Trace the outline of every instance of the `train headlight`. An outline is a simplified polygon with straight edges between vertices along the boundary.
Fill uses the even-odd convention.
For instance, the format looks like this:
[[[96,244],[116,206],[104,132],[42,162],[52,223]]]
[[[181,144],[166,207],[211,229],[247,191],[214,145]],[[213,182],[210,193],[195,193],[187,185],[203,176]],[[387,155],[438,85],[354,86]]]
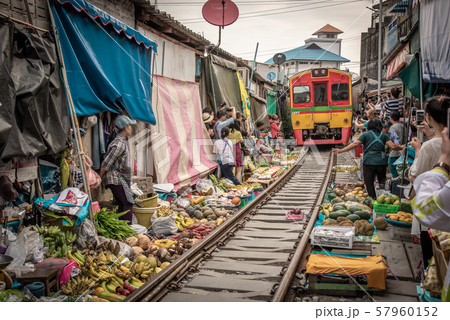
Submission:
[[[300,121],[298,120],[295,122],[296,126],[299,126],[300,125]]]
[[[344,120],[345,123],[348,123],[349,121],[348,117],[347,119],[346,117]]]

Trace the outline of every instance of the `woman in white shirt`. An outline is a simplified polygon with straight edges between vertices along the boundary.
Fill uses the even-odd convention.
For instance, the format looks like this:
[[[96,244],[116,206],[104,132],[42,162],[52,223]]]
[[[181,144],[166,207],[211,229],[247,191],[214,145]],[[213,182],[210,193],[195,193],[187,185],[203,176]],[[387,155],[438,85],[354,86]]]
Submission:
[[[227,138],[230,133],[229,127],[225,127],[221,129],[221,139],[216,140],[214,144],[213,152],[218,155],[218,161],[222,175],[232,181],[236,185],[242,185],[234,175],[233,172],[232,167],[235,163],[233,152],[233,145],[232,141]]]
[[[413,184],[416,177],[425,172],[431,170],[438,160],[441,152],[441,146],[442,140],[441,136],[442,132],[447,125],[447,110],[450,106],[450,98],[442,97],[432,97],[425,102],[426,121],[434,130],[434,134],[428,136],[429,140],[421,144],[417,138],[413,138],[411,145],[415,149],[417,156],[410,170],[410,180]],[[414,217],[411,233],[414,237],[420,237],[425,268],[428,266],[428,261],[432,256],[432,245],[431,240],[427,232],[427,228],[420,225],[419,221]]]
[[[416,191],[416,196],[412,203],[413,207],[414,215],[424,226],[434,228],[441,231],[450,232],[450,183],[449,179],[450,169],[450,141],[448,137],[448,129],[446,128],[442,133],[442,141],[440,157],[432,170],[426,172],[418,176],[414,183],[414,187]],[[448,268],[446,277],[442,292],[442,301],[450,301],[450,268]]]

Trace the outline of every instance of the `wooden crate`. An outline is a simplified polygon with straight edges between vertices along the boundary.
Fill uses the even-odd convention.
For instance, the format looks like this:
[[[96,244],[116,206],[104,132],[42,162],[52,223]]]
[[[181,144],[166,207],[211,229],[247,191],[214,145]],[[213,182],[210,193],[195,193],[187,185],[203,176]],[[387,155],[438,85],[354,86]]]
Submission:
[[[347,276],[323,275],[309,274],[307,275],[308,283],[308,288],[307,286],[308,293],[337,296],[361,296],[365,294],[365,292],[369,292],[372,294],[381,293],[384,291],[377,289],[367,287],[367,282],[365,277],[355,277],[351,278]],[[354,280],[358,281],[356,284]]]

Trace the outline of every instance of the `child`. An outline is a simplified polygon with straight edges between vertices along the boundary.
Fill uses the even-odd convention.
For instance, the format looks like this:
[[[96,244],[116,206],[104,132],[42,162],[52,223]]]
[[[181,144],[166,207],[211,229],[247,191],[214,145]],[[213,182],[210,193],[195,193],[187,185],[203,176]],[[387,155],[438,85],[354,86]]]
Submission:
[[[273,149],[276,149],[277,145],[278,132],[280,131],[281,127],[281,122],[278,121],[278,116],[276,115],[269,115],[269,119],[271,135],[272,136],[271,141],[271,145]]]
[[[233,152],[233,145],[231,141],[227,138],[230,133],[229,127],[225,127],[221,129],[221,139],[218,139],[214,144],[213,152],[218,155],[218,160],[221,172],[224,177],[229,179],[236,185],[241,185],[241,184],[234,175],[233,172],[232,167],[235,163]]]

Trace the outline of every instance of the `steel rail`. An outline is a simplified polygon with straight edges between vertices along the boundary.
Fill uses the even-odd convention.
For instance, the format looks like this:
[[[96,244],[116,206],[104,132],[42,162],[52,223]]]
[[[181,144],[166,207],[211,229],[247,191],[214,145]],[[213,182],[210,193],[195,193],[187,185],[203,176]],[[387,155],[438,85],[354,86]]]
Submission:
[[[332,169],[333,165],[336,160],[336,156],[330,150],[330,155],[326,174],[323,180],[323,187],[317,199],[316,205],[304,232],[288,266],[276,290],[272,299],[272,302],[280,302],[284,301],[285,296],[289,289],[297,270],[301,260],[305,252],[307,245],[309,242],[309,236],[313,229],[317,219],[320,209],[320,205],[323,201],[331,175],[333,171]]]
[[[188,269],[195,262],[197,263],[203,255],[211,255],[206,251],[210,251],[211,248],[217,246],[220,241],[230,237],[237,229],[242,228],[245,223],[245,218],[251,215],[261,208],[263,204],[270,200],[273,195],[296,173],[305,161],[307,156],[311,153],[311,149],[304,153],[298,161],[275,182],[262,192],[259,196],[242,208],[223,223],[220,227],[215,229],[200,242],[187,251],[178,259],[173,262],[154,277],[148,281],[137,290],[125,298],[124,302],[150,301],[168,284],[175,278],[182,279],[180,271]]]

